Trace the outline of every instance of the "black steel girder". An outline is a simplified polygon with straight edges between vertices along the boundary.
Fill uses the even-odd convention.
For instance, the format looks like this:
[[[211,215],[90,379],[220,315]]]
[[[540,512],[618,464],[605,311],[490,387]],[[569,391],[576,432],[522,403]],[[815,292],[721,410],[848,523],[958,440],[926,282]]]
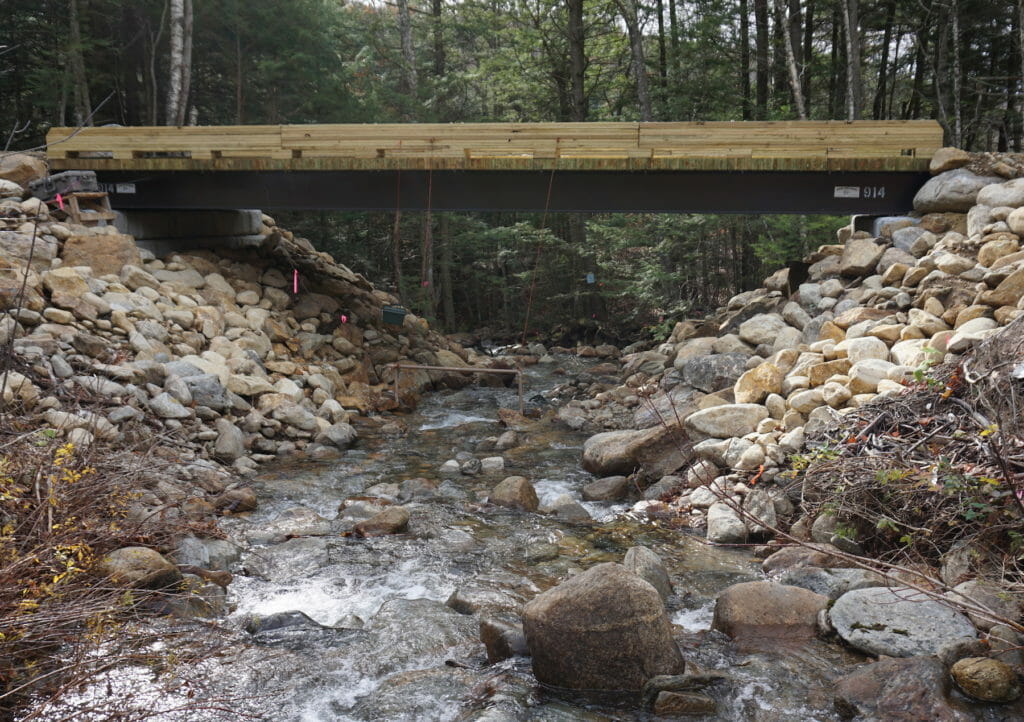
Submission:
[[[547,205],[551,212],[644,212],[881,215],[905,213],[912,209],[913,196],[930,175],[912,172],[671,171],[515,171],[438,171],[169,171],[153,172],[97,171],[99,179],[116,209],[230,209],[243,208],[319,210],[425,210],[428,204],[434,211],[543,211]]]

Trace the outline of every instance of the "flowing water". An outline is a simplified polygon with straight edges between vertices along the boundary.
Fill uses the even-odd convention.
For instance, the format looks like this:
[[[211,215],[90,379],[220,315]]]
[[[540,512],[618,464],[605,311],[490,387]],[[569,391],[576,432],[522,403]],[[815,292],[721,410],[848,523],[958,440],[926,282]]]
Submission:
[[[221,521],[238,554],[226,557],[235,576],[229,590],[228,639],[217,654],[177,672],[186,681],[177,697],[154,693],[149,705],[159,719],[214,720],[245,714],[273,720],[568,720],[647,719],[635,696],[599,699],[572,698],[538,685],[523,656],[488,666],[478,632],[481,616],[518,620],[518,607],[574,572],[604,561],[620,561],[628,548],[642,543],[664,559],[676,591],[667,603],[681,649],[692,667],[725,672],[732,678],[726,686],[713,690],[721,720],[832,720],[831,681],[856,659],[823,642],[742,651],[710,627],[714,597],[730,584],[762,578],[756,560],[745,551],[708,547],[698,537],[629,515],[627,506],[584,503],[595,522],[574,524],[546,516],[496,508],[483,503],[490,488],[507,475],[519,474],[534,482],[543,505],[566,492],[576,498],[591,476],[579,468],[583,436],[543,418],[520,435],[520,444],[504,453],[505,471],[441,477],[438,467],[461,451],[480,457],[497,455],[477,450],[504,430],[496,421],[499,407],[516,407],[514,390],[472,387],[428,396],[416,411],[397,418],[400,425],[360,427],[360,442],[338,461],[287,465],[269,469],[254,481],[262,503],[257,512]],[[412,512],[406,534],[362,539],[341,535],[339,517],[360,518],[373,512],[374,497],[391,495]],[[553,366],[531,368],[526,393],[530,397],[565,380]],[[123,670],[104,682],[108,694],[129,679],[139,700],[138,674]],[[579,360],[559,360],[569,374],[584,369]],[[454,593],[461,604],[445,605]]]

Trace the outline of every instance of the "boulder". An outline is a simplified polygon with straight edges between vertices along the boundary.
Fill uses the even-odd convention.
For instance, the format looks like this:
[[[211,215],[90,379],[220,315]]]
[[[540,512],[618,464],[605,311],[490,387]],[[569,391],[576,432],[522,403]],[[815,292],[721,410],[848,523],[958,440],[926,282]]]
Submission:
[[[883,246],[879,245],[873,239],[868,238],[864,239],[852,239],[846,243],[840,262],[840,274],[847,277],[854,277],[867,275],[873,273],[885,250]]]
[[[57,257],[59,245],[56,239],[51,236],[45,236],[37,235],[34,244],[31,234],[0,230],[0,259],[15,263],[22,266],[30,265],[33,270],[40,271],[50,268],[52,260]]]
[[[624,567],[649,583],[657,590],[663,600],[672,594],[673,589],[668,573],[662,560],[655,552],[646,547],[636,546],[629,549],[626,553],[622,563]]]
[[[784,319],[778,314],[758,314],[741,323],[738,330],[738,335],[742,340],[755,346],[762,344],[771,344],[780,331],[788,325]]]
[[[217,511],[225,514],[244,513],[254,511],[258,505],[258,499],[254,490],[247,487],[236,487],[238,488],[228,489],[214,499],[213,505]]]
[[[489,502],[498,506],[520,509],[525,511],[536,512],[539,506],[539,500],[533,486],[526,478],[519,476],[511,476],[498,483],[490,493],[488,498]]]
[[[167,392],[163,392],[150,400],[148,404],[151,411],[160,418],[165,419],[181,419],[190,418],[193,412],[184,406]]]
[[[891,722],[919,722],[926,720],[937,722],[968,722],[975,719],[973,715],[952,705],[947,696],[950,687],[949,677],[943,664],[935,657],[915,657],[907,659],[885,659],[865,666],[837,680],[835,684],[835,707],[842,717]]]
[[[220,418],[215,421],[215,428],[217,435],[214,447],[214,457],[229,463],[245,455],[245,435],[237,426],[227,419]]]
[[[1015,701],[1024,693],[1020,680],[1012,667],[1004,662],[994,659],[982,657],[971,657],[958,660],[952,666],[950,672],[958,687],[971,697],[985,702],[1004,703]]]
[[[162,589],[176,585],[183,579],[177,567],[155,550],[145,547],[134,546],[117,549],[104,556],[99,565],[100,571],[117,584],[140,589]]]
[[[333,424],[320,432],[313,438],[315,442],[321,444],[329,445],[339,449],[346,449],[354,443],[357,438],[357,432],[350,424],[342,422]]]
[[[124,265],[141,266],[142,262],[139,251],[132,236],[119,234],[105,235],[72,236],[65,241],[61,256],[66,266],[90,266],[96,276],[111,274],[119,276]]]
[[[780,392],[783,378],[783,373],[772,363],[765,361],[754,368],[744,373],[737,381],[734,387],[734,395],[736,403],[759,403],[771,394],[776,394]]]
[[[624,498],[629,490],[629,482],[626,476],[612,476],[599,479],[585,485],[582,490],[582,498],[586,501],[618,501]]]
[[[353,528],[353,532],[356,536],[364,537],[380,536],[401,533],[407,529],[410,518],[410,512],[403,506],[392,506],[378,513],[369,519],[357,523]]]
[[[25,153],[8,153],[0,156],[0,180],[8,181],[27,189],[30,182],[44,178],[48,173],[47,165],[42,158]]]
[[[524,609],[523,624],[536,678],[542,683],[570,689],[639,691],[647,680],[658,675],[681,674],[684,670],[684,661],[672,637],[671,625],[658,590],[619,564],[603,563],[592,567],[534,598]]]
[[[609,476],[632,473],[637,467],[636,451],[640,442],[647,434],[647,430],[620,430],[596,434],[584,442],[582,464],[584,469],[598,476]]]
[[[971,155],[966,151],[953,147],[944,147],[935,152],[930,161],[929,166],[929,170],[932,175],[937,175],[946,171],[952,170],[963,167],[969,163],[971,159]]]
[[[869,654],[896,657],[937,654],[942,647],[956,640],[976,637],[977,633],[969,619],[946,605],[924,598],[921,594],[910,589],[900,588],[875,587],[850,591],[839,598],[830,611],[830,619],[840,637],[850,645]]]
[[[1008,226],[1012,232],[1020,236],[1024,236],[1024,207],[1016,209],[1009,214],[1006,220]]]
[[[742,543],[746,541],[748,531],[744,522],[733,508],[724,502],[716,501],[709,506],[707,514],[707,530],[706,535],[708,542],[726,544]]]
[[[721,593],[716,601],[712,628],[723,632],[732,638],[747,641],[762,639],[792,640],[799,639],[812,639],[816,634],[818,613],[828,607],[829,598],[798,587],[787,586],[771,581],[756,581],[733,585]]]
[[[999,207],[1009,207],[1016,208],[1024,206],[1024,178],[1016,178],[1002,183],[996,183],[985,186],[978,193],[976,203],[994,208]]]
[[[741,437],[756,431],[758,424],[769,416],[768,410],[759,404],[741,403],[714,406],[692,414],[685,420],[685,427],[696,435],[705,438],[720,438]]]
[[[920,213],[933,213],[954,212],[965,213],[976,204],[979,191],[986,186],[995,183],[1001,183],[1003,179],[996,176],[979,176],[964,168],[960,168],[942,173],[928,180],[917,193],[913,201],[914,209]]]
[[[515,656],[526,656],[528,652],[525,637],[521,625],[508,620],[492,617],[486,617],[480,620],[480,639],[484,644],[486,651],[488,663],[493,664]]]
[[[711,354],[690,358],[683,364],[681,371],[684,382],[697,389],[706,393],[711,393],[733,385],[746,369],[747,355],[739,352],[718,354]]]

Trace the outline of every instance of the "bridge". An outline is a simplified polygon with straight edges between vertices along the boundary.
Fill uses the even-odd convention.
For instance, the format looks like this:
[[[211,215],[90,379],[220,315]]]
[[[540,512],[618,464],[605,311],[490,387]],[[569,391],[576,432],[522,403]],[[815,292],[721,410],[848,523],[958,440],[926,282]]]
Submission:
[[[117,209],[233,209],[238,208],[372,210],[512,210],[566,212],[673,212],[891,214],[910,211],[914,194],[928,177],[928,162],[943,141],[941,127],[933,121],[771,121],[767,122],[643,122],[304,125],[53,128],[47,136],[49,162],[53,170],[95,170]]]

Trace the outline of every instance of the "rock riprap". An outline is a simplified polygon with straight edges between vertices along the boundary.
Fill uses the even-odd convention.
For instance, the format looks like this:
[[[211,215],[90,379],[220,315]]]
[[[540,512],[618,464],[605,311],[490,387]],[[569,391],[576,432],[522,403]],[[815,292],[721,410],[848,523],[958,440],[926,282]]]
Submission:
[[[657,675],[682,674],[684,661],[672,637],[671,626],[660,595],[654,587],[619,564],[603,562],[539,595],[526,605],[523,615],[523,625],[531,655],[534,674],[542,683],[578,690],[620,690],[639,691],[647,680]]]

